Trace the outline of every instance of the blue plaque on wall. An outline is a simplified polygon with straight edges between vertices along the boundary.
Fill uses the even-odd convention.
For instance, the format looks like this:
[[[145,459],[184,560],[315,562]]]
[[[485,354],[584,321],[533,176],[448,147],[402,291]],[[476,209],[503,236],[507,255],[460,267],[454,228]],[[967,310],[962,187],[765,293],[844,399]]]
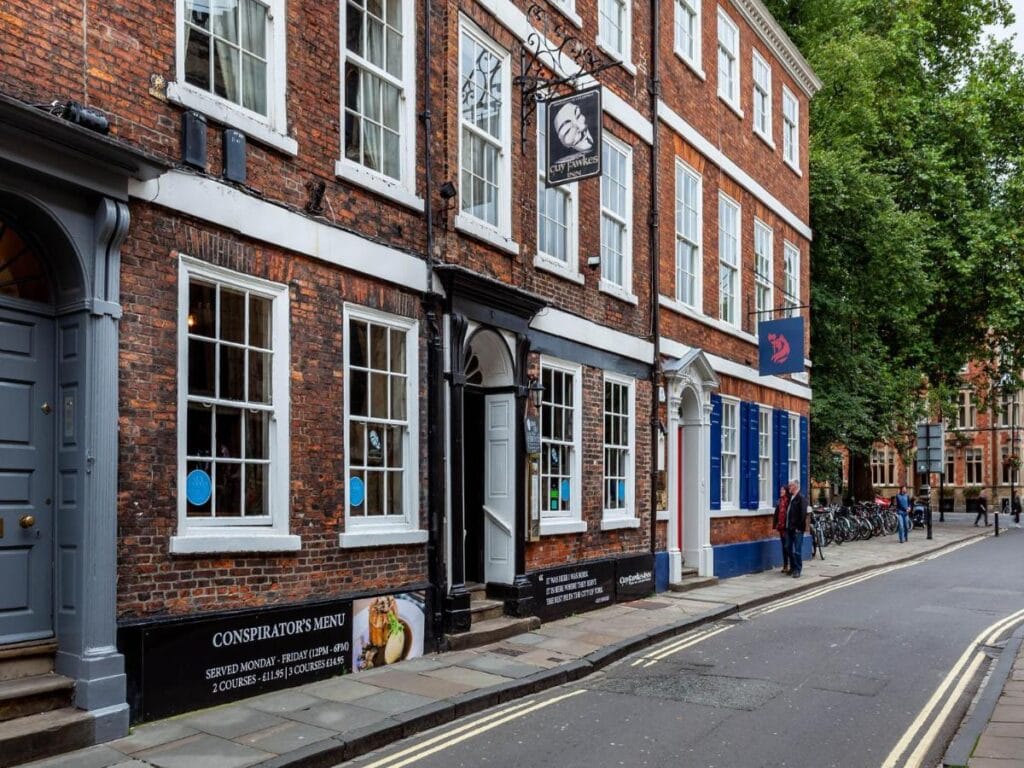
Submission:
[[[203,506],[209,501],[212,493],[212,484],[210,476],[206,471],[199,469],[195,469],[188,474],[186,480],[186,497],[189,503],[195,506]]]

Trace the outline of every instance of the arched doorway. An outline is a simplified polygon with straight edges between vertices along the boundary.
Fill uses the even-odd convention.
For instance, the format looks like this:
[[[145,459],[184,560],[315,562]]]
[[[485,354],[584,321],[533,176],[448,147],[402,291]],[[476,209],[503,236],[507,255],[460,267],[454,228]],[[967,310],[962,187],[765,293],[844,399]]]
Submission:
[[[15,227],[16,216],[0,211],[0,601],[0,645],[52,637],[54,632],[53,615],[54,479],[55,423],[55,341],[53,287],[48,265],[36,240]]]
[[[464,483],[466,517],[465,554],[467,582],[511,585],[515,577],[515,551],[517,511],[516,476],[517,445],[515,377],[512,354],[507,338],[493,329],[479,328],[468,338],[465,358]]]
[[[671,582],[680,581],[683,567],[696,568],[701,576],[713,575],[713,553],[710,545],[709,488],[710,459],[710,393],[719,386],[719,381],[702,350],[693,349],[679,359],[666,362],[663,367],[669,399],[668,420],[669,450],[668,454],[669,524],[668,536],[669,576]]]

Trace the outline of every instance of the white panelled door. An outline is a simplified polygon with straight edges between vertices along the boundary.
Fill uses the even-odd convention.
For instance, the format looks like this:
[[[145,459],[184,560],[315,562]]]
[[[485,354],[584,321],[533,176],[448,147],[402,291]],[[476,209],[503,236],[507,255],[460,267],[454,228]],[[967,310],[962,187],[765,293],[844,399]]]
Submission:
[[[485,399],[485,476],[484,480],[485,548],[485,580],[489,583],[511,584],[514,580],[515,492],[515,402],[513,393],[489,394]]]

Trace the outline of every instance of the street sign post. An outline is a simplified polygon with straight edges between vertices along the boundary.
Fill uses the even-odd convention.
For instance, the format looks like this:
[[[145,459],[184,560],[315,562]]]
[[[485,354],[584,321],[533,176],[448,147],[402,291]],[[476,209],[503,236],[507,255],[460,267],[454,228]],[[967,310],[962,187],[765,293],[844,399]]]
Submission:
[[[922,423],[917,426],[917,451],[915,464],[918,473],[926,476],[924,486],[928,491],[928,503],[926,508],[927,538],[932,540],[930,492],[929,475],[935,473],[942,475],[944,471],[945,426],[943,422],[936,423]],[[940,521],[944,521],[940,497]]]

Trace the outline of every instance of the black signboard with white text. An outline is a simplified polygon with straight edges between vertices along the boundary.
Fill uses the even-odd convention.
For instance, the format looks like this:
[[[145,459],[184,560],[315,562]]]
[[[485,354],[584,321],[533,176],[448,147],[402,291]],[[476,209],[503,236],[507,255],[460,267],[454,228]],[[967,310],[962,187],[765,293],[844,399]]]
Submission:
[[[215,705],[348,672],[352,670],[352,601],[337,601],[277,609],[270,609],[155,625],[142,631],[141,720],[148,720]]]
[[[546,101],[546,186],[551,187],[602,175],[601,158],[602,118],[601,87],[594,87],[564,96],[554,97]]]
[[[527,574],[533,585],[536,614],[543,620],[550,620],[597,608],[614,602],[615,560],[605,560],[573,564],[559,568]]]
[[[655,591],[654,570],[654,556],[650,553],[616,559],[616,601],[620,602],[624,600],[637,599],[651,595]]]

